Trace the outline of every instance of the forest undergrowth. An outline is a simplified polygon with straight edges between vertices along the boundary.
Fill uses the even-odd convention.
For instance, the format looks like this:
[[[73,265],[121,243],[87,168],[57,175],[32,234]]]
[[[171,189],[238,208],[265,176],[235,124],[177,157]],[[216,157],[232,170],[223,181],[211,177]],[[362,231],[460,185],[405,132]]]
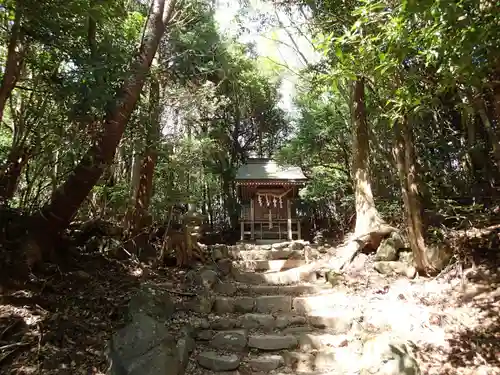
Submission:
[[[118,260],[99,251],[75,253],[63,263],[44,265],[42,272],[30,275],[29,279],[16,279],[5,273],[1,279],[0,330],[0,370],[5,374],[104,374],[107,366],[105,345],[112,333],[125,324],[127,304],[132,294],[140,284],[146,281],[160,285],[170,292],[173,300],[180,303],[191,300],[197,293],[186,280],[187,270],[173,267],[160,268],[130,259]],[[427,344],[417,352],[424,374],[493,374],[500,370],[500,355],[497,343],[500,338],[500,324],[497,317],[500,312],[500,260],[496,249],[500,240],[500,224],[487,227],[452,231],[455,254],[452,262],[435,277],[418,277],[414,280],[378,275],[372,268],[365,274],[346,272],[343,286],[338,291],[351,295],[374,312],[370,317],[377,326],[377,319],[386,319],[393,314],[395,320],[402,321],[416,341],[425,336]],[[179,329],[186,319],[185,315],[181,320],[173,320],[171,330]],[[368,259],[368,269],[372,255],[359,254]],[[373,275],[376,282],[367,281]]]

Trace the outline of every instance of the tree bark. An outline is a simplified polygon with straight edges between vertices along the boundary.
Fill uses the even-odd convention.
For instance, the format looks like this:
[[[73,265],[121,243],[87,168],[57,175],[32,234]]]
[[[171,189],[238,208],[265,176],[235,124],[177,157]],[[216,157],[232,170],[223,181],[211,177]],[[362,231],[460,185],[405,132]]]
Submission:
[[[137,58],[132,63],[131,68],[124,83],[115,100],[115,104],[107,114],[103,125],[104,129],[94,144],[87,152],[68,179],[58,188],[50,202],[44,206],[41,213],[37,218],[41,223],[44,229],[44,236],[35,239],[39,246],[43,247],[43,241],[58,235],[69,223],[106,168],[113,162],[114,156],[130,116],[135,107],[160,41],[166,29],[166,25],[171,19],[176,0],[154,0],[146,25],[145,31]]]
[[[30,153],[27,147],[20,147],[12,146],[7,158],[7,160],[0,171],[0,202],[6,202],[13,198],[14,195],[18,186],[22,171],[30,157]]]
[[[481,120],[488,135],[490,142],[496,166],[499,172],[500,170],[500,143],[499,138],[495,129],[489,118],[484,101],[484,100],[478,98],[476,108],[480,116]]]
[[[369,158],[370,157],[369,142],[369,129],[366,116],[364,82],[363,78],[359,77],[354,81],[352,102],[353,132],[353,149],[352,172],[353,179],[355,186],[355,200],[356,214],[355,235],[359,235],[370,232],[384,224],[376,208],[373,196],[371,185]]]
[[[0,123],[2,120],[5,106],[19,78],[24,62],[24,58],[26,50],[23,41],[23,35],[21,29],[21,11],[17,6],[15,12],[15,17],[11,32],[11,34],[7,49],[7,57],[2,80],[0,86]]]
[[[352,238],[348,239],[345,244],[337,249],[336,256],[329,264],[330,269],[336,272],[340,271],[349,263],[350,263],[358,252],[368,245],[374,250],[377,249],[383,237],[398,230],[386,224],[382,219],[376,208],[372,193],[369,166],[369,158],[370,154],[369,145],[369,129],[366,114],[364,85],[364,81],[362,77],[358,77],[353,84],[352,91],[352,100],[351,104],[353,131],[353,144],[352,177],[354,182],[356,217],[355,231]]]
[[[420,194],[419,193],[419,184],[414,151],[412,132],[411,126],[409,125],[407,116],[400,121],[397,121],[395,125],[395,143],[393,151],[398,169],[398,173],[401,185],[402,195],[404,204],[409,236],[410,245],[415,259],[417,270],[426,274],[434,270],[427,256],[426,246],[423,231],[422,211]]]
[[[154,171],[157,158],[157,146],[160,136],[160,90],[158,80],[152,76],[150,88],[150,125],[148,129],[145,152],[141,162],[139,180],[137,188],[135,192],[134,206],[129,215],[129,221],[126,226],[130,236],[137,237],[149,223],[149,216],[148,211],[152,196]],[[138,246],[142,247],[144,238],[144,235],[141,241],[135,240]]]
[[[21,12],[18,6],[15,11],[15,17],[7,49],[7,56],[2,79],[0,85],[0,124],[3,119],[3,115],[7,101],[11,95],[20,76],[24,63],[24,57],[26,52],[21,29]],[[14,196],[22,170],[28,161],[29,157],[29,153],[27,147],[21,142],[16,145],[16,138],[14,133],[14,141],[5,164],[0,168],[0,201],[8,201]]]

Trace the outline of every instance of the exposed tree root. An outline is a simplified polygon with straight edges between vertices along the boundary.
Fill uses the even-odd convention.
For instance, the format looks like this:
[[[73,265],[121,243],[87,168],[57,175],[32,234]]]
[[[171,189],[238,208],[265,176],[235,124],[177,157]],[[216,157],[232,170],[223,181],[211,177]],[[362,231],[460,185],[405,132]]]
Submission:
[[[378,228],[371,231],[348,239],[341,245],[335,249],[335,254],[327,258],[298,267],[287,270],[266,275],[266,282],[277,284],[289,284],[298,282],[308,280],[312,274],[326,268],[335,272],[340,272],[350,263],[361,250],[368,246],[374,250],[377,249],[382,239],[394,232],[400,231],[396,228],[383,224]]]

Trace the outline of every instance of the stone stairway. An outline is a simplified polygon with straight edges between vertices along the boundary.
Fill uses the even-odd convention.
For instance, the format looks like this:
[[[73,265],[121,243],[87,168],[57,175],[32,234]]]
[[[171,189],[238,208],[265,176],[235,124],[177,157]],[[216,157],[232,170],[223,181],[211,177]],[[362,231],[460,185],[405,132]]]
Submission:
[[[357,265],[363,267],[362,273],[331,275],[328,282],[315,273],[297,271],[329,250],[317,246],[296,242],[286,244],[253,246],[214,246],[210,249],[213,263],[188,272],[171,283],[144,282],[130,299],[127,310],[128,324],[112,335],[107,347],[111,375],[154,375],[161,374],[184,375],[230,375],[287,374],[310,375],[348,375],[355,374],[414,375],[421,374],[409,341],[422,336],[422,331],[415,331],[415,320],[403,294],[392,294],[392,299],[381,297],[385,292],[384,279],[366,264],[366,258]]]
[[[299,242],[273,247],[269,245],[230,248],[225,254],[215,254],[215,259],[231,258],[232,265],[229,277],[213,285],[214,301],[212,312],[195,334],[196,344],[192,367],[186,373],[213,374],[341,374],[360,374],[361,361],[366,359],[366,334],[362,326],[362,316],[352,308],[353,298],[346,295],[343,291],[335,290],[330,283],[312,278],[297,282],[282,280],[281,271],[304,265],[311,256],[311,248]],[[409,366],[409,372],[395,366],[394,371],[383,374],[413,374],[414,366]]]

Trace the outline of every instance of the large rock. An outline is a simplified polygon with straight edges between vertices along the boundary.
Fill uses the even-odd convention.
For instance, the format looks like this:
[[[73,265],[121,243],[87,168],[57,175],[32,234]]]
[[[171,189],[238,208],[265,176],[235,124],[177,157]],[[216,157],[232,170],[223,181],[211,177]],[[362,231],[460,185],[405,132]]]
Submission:
[[[391,336],[391,334],[386,332],[377,336],[373,337],[366,341],[363,347],[363,353],[361,363],[362,367],[360,375],[370,375],[374,374],[385,375],[420,375],[421,371],[412,351],[412,347],[409,342]]]
[[[245,330],[239,330],[235,331],[226,331],[218,332],[212,339],[210,343],[211,346],[218,349],[233,351],[242,351],[247,345],[247,334]]]
[[[272,244],[272,249],[275,250],[281,250],[287,248],[289,246],[289,242],[283,242],[281,243],[276,243]]]
[[[426,254],[428,258],[431,265],[437,270],[441,270],[446,267],[449,263],[453,255],[453,250],[446,244],[430,244],[426,249]]]
[[[215,290],[216,293],[225,295],[230,296],[234,295],[238,292],[238,288],[231,282],[227,282],[225,283],[220,283],[216,285]]]
[[[400,261],[408,265],[415,266],[414,256],[412,251],[411,250],[411,249],[404,250],[406,251],[400,251],[399,254],[399,261]]]
[[[283,329],[289,326],[298,325],[303,325],[307,323],[307,319],[303,316],[292,314],[285,315],[285,314],[281,315],[281,314],[276,317],[276,319],[275,324],[277,328]]]
[[[350,330],[356,317],[354,313],[346,312],[337,312],[334,310],[327,310],[323,311],[311,312],[308,317],[309,321],[311,325],[317,328],[328,328],[332,332],[339,334],[344,334]]]
[[[179,367],[182,372],[184,372],[186,368],[189,361],[189,356],[195,348],[196,344],[193,338],[189,335],[185,335],[177,340],[177,353],[179,361]]]
[[[416,276],[416,270],[414,266],[408,265],[402,262],[398,261],[379,261],[374,263],[374,269],[378,272],[385,275],[396,274],[405,276],[411,279]]]
[[[228,246],[223,244],[216,244],[211,247],[213,260],[217,261],[223,259],[228,258],[229,254]]]
[[[231,274],[232,268],[233,267],[232,262],[230,259],[222,259],[218,261],[217,262],[217,266],[222,276],[227,276]]]
[[[392,232],[390,236],[386,239],[382,240],[377,250],[375,257],[375,261],[394,261],[398,259],[398,250],[404,247],[404,243],[403,239],[400,234],[396,232]]]
[[[175,339],[169,334],[164,324],[143,313],[135,313],[131,323],[113,335],[108,346],[108,357],[111,362],[109,373],[111,375],[136,375],[179,374],[182,365]]]
[[[215,297],[210,290],[206,290],[201,293],[189,304],[190,310],[203,314],[207,314],[211,312],[215,302]]]
[[[128,309],[129,317],[133,321],[135,314],[145,314],[159,321],[165,321],[170,320],[175,310],[175,305],[168,292],[156,286],[148,285],[142,285],[137,293],[130,300]]]
[[[209,269],[205,269],[200,272],[199,277],[199,283],[206,289],[211,289],[215,286],[219,279],[217,273],[214,271]]]
[[[215,300],[215,307],[214,305],[215,312],[219,313],[244,312],[242,313],[249,312],[253,312],[255,304],[255,299],[252,297],[217,297]]]
[[[220,355],[215,352],[211,351],[206,351],[208,352],[203,352],[198,355],[197,360],[199,365],[207,369],[215,371],[231,371],[237,369],[240,363],[240,360],[237,355],[233,354],[227,355]],[[169,372],[164,374],[170,374]]]
[[[256,299],[256,311],[262,313],[276,313],[291,312],[292,306],[292,296],[284,296],[278,295],[276,296],[261,296]]]
[[[241,326],[247,329],[252,329],[259,328],[268,331],[273,329],[275,325],[275,318],[271,315],[267,314],[247,313],[241,319]]]
[[[348,343],[346,335],[334,335],[325,333],[303,332],[299,337],[299,346],[302,351],[321,350],[331,348],[335,348],[339,347],[344,346]]]
[[[255,335],[249,337],[248,342],[248,347],[264,350],[276,350],[291,349],[297,347],[298,343],[298,339],[292,335]]]
[[[289,249],[294,250],[300,250],[304,249],[305,245],[306,244],[302,241],[294,241],[289,245]]]
[[[219,278],[216,271],[210,267],[204,266],[199,269],[195,270],[189,270],[184,277],[185,282],[195,286],[199,286],[209,290],[213,289],[218,282]]]
[[[248,362],[250,368],[255,371],[262,371],[267,373],[276,369],[284,364],[284,358],[280,355],[260,355],[262,356],[251,358]]]

